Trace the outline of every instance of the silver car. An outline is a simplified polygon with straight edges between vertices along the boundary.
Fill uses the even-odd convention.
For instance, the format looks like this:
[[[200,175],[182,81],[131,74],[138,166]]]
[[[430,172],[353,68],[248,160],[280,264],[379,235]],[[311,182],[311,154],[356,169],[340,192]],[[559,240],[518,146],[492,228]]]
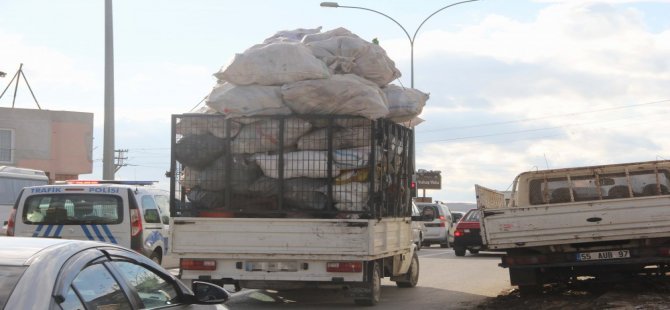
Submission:
[[[422,215],[430,214],[434,216],[434,221],[425,223],[426,231],[424,235],[423,244],[429,246],[432,244],[438,244],[443,248],[448,248],[453,240],[452,224],[454,221],[450,210],[445,203],[439,202],[427,203],[416,202],[416,206],[421,209]]]
[[[148,258],[133,251],[119,246],[101,242],[43,238],[0,237],[0,309],[141,309],[150,308],[173,309],[228,309],[220,303],[224,303],[230,296],[223,288],[209,283],[195,282],[193,292],[167,271]]]

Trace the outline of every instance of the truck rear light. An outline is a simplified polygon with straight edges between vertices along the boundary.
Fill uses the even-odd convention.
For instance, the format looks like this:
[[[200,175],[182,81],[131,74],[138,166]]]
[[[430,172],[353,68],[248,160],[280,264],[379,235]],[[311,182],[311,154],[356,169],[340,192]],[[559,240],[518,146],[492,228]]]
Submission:
[[[463,236],[463,231],[459,229],[457,229],[454,233],[455,238],[456,237],[460,237]]]
[[[183,270],[216,270],[216,261],[214,260],[194,259],[181,259],[180,262],[180,268]]]
[[[363,263],[361,262],[328,262],[326,268],[328,273],[329,272],[362,272],[363,267]]]
[[[670,248],[659,248],[658,250],[658,254],[662,256],[670,256]],[[11,222],[11,217],[10,220]]]
[[[6,232],[7,237],[8,236],[14,236],[15,221],[16,213],[16,209],[12,209],[8,219],[8,224]]]

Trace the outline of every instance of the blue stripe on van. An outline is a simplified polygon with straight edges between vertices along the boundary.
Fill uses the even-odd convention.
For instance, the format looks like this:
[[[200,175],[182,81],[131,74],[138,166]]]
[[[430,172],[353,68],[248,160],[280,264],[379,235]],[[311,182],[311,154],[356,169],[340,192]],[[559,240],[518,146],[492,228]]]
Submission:
[[[44,225],[42,224],[38,224],[35,231],[34,232],[32,236],[33,237],[38,237]]]
[[[92,228],[99,240],[104,242],[106,241],[104,237],[102,235],[100,231],[97,226],[98,225],[91,225]]]
[[[64,225],[60,224],[62,225],[58,225],[56,230],[54,234],[54,237],[60,237],[60,235]]]
[[[114,237],[110,230],[109,231],[108,225],[104,224],[102,225],[101,225],[111,243],[117,244],[117,242]]]
[[[86,226],[87,225],[81,224],[83,225],[80,225],[84,233],[88,239],[89,240],[95,240]]]
[[[54,225],[50,224],[51,225],[48,225],[46,230],[44,234],[43,233],[43,237],[48,237],[50,235],[51,231],[52,230]]]

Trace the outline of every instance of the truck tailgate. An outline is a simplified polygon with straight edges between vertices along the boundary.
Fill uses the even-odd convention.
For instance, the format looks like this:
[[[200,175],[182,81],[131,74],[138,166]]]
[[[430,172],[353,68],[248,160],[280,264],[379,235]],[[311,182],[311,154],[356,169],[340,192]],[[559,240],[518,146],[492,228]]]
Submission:
[[[609,200],[606,204],[599,202],[554,204],[550,206],[542,206],[488,209],[483,210],[482,224],[483,236],[487,245],[491,249],[503,249],[536,246],[633,239],[666,237],[670,237],[670,198],[647,197],[643,198]],[[631,205],[634,199],[635,206]]]
[[[367,257],[407,251],[412,241],[408,239],[411,234],[404,230],[410,229],[409,219],[357,220],[265,218],[190,218],[174,218],[171,227],[171,251],[176,254],[201,255],[222,254],[217,256],[233,257],[240,255],[270,255],[274,257],[283,257],[301,255],[316,257],[328,255]]]

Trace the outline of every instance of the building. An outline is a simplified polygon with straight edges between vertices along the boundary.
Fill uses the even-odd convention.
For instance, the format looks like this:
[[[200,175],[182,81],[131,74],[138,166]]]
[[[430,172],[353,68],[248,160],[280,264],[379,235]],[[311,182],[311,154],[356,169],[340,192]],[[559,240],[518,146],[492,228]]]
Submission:
[[[0,108],[0,165],[4,165],[41,170],[46,172],[51,182],[70,179],[77,179],[80,174],[92,174],[93,113],[11,108]]]

